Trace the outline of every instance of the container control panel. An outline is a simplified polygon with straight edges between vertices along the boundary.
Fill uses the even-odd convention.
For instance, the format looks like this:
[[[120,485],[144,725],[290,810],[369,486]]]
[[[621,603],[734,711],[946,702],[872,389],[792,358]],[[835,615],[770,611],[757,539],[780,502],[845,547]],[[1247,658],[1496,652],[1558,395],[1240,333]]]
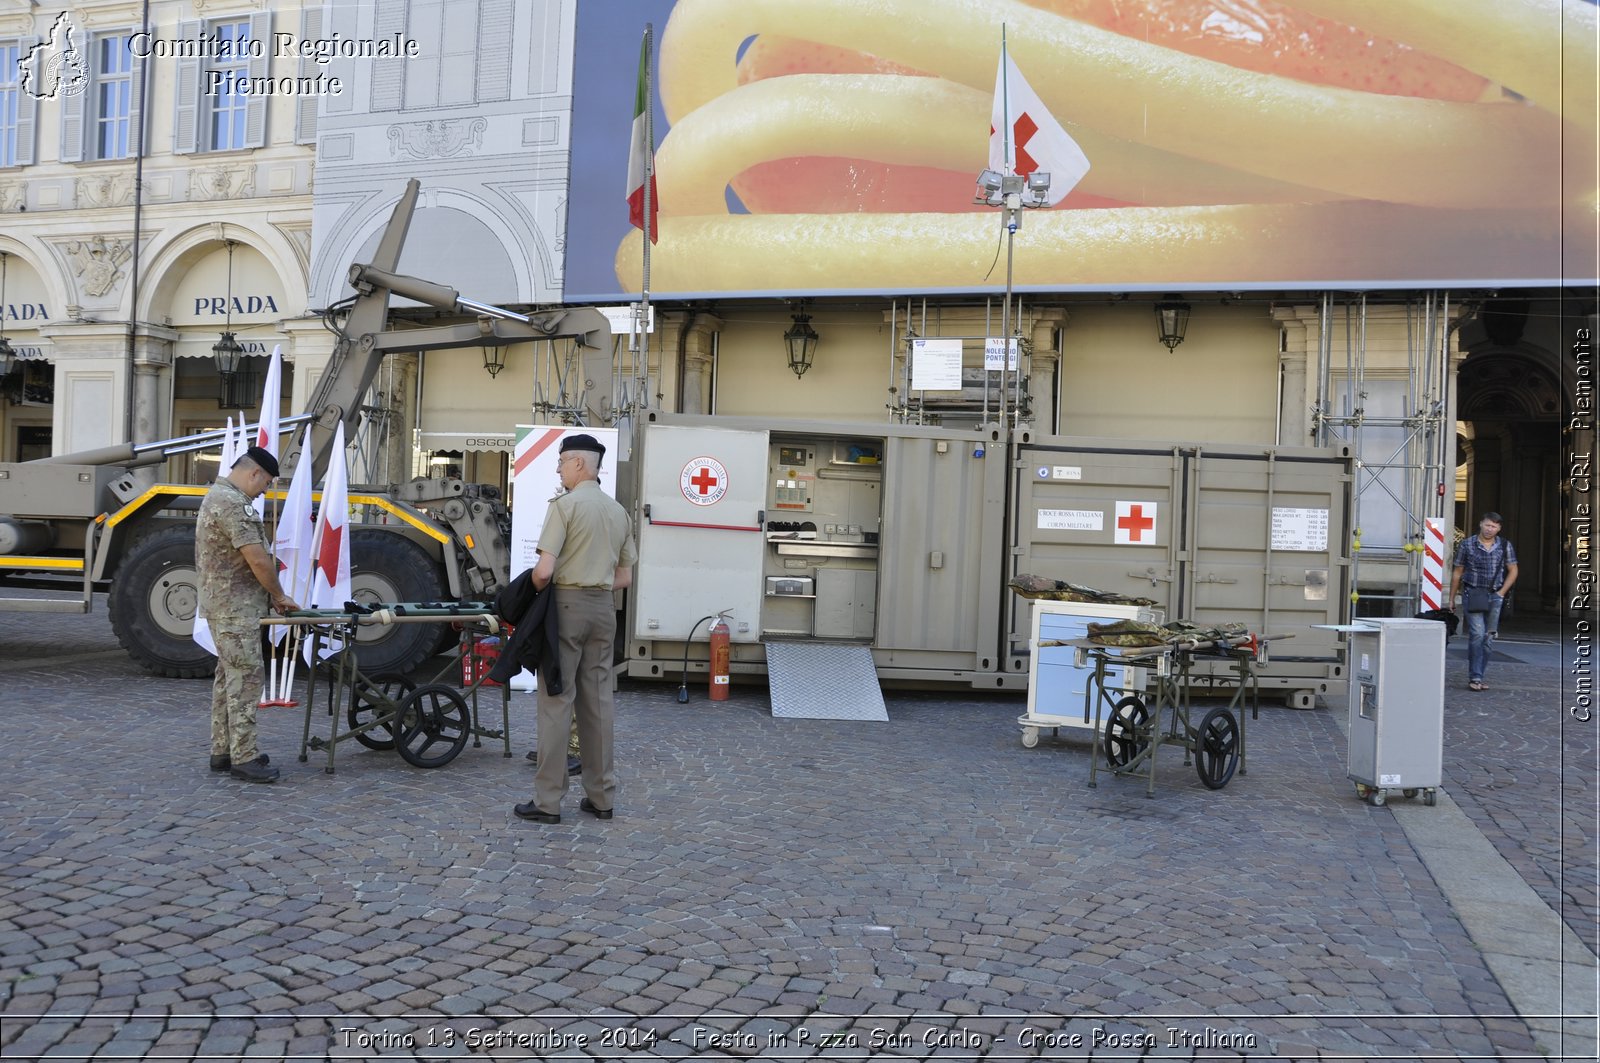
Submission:
[[[805,446],[778,444],[774,446],[773,475],[770,506],[773,511],[808,512],[812,509],[813,490],[815,478],[812,466],[814,450]]]
[[[884,442],[878,439],[847,437],[793,437],[771,440],[768,458],[768,485],[763,633],[777,637],[871,639],[875,629]]]

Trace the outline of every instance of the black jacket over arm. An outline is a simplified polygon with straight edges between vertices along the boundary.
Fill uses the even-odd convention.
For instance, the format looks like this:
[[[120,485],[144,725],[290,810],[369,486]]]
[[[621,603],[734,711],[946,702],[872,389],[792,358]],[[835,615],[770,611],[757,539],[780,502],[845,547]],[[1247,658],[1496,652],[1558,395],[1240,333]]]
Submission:
[[[557,613],[554,607],[554,583],[541,591],[534,588],[531,569],[525,571],[497,594],[495,605],[498,616],[515,628],[488,677],[496,682],[507,684],[523,667],[536,673],[543,688],[553,694],[559,694],[563,688],[559,662]]]

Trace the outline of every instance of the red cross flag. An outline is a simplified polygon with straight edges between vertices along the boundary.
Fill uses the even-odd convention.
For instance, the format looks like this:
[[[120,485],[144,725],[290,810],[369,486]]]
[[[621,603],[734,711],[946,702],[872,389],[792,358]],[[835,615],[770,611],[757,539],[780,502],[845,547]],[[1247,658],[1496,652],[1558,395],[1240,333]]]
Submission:
[[[314,561],[311,580],[311,605],[323,608],[340,608],[351,596],[351,565],[348,502],[348,480],[343,425],[342,421],[337,426],[325,477],[311,553]]]
[[[998,172],[1025,175],[1038,171],[1050,173],[1051,181],[1047,196],[1047,204],[1054,207],[1079,183],[1089,170],[1090,164],[1080,147],[1053,117],[1010,58],[1002,40],[1002,53],[998,70],[991,122],[988,168]]]
[[[1133,502],[1117,501],[1114,529],[1114,544],[1152,544],[1156,542],[1157,502]]]

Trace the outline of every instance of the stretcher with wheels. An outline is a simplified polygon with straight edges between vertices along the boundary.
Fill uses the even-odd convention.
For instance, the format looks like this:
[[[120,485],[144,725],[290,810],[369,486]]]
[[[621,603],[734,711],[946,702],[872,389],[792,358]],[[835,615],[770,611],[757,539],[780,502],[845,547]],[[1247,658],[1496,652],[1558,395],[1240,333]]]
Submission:
[[[1247,774],[1245,708],[1253,719],[1259,715],[1259,685],[1256,668],[1267,661],[1268,640],[1277,636],[1246,635],[1217,640],[1179,640],[1160,647],[1113,647],[1082,639],[1063,644],[1073,647],[1080,667],[1092,665],[1093,671],[1085,691],[1085,718],[1093,721],[1089,787],[1097,787],[1102,755],[1107,769],[1116,775],[1144,775],[1147,796],[1154,796],[1155,757],[1164,744],[1183,748],[1185,766],[1193,765],[1202,784],[1210,789],[1223,789],[1236,774]],[[1207,674],[1195,672],[1198,658],[1219,656],[1227,658],[1235,677],[1223,690],[1232,692],[1227,704],[1207,709],[1197,725],[1193,719],[1193,695],[1218,692]],[[1146,682],[1137,688],[1114,685],[1112,672],[1131,667],[1142,669]]]
[[[340,743],[353,741],[370,750],[395,750],[405,762],[421,768],[443,767],[456,757],[471,739],[477,748],[485,738],[502,740],[504,758],[512,756],[509,735],[509,688],[500,685],[501,727],[485,727],[480,710],[479,689],[487,683],[488,660],[478,652],[479,640],[504,629],[489,606],[470,602],[466,605],[399,603],[338,610],[297,610],[285,616],[262,619],[262,624],[299,628],[310,635],[311,659],[319,663],[308,675],[300,761],[306,763],[310,750],[327,751],[326,773],[333,774],[335,752]],[[354,648],[359,626],[396,623],[452,624],[460,630],[459,657],[423,681],[398,673],[367,674],[361,670]],[[319,679],[327,690],[326,711],[330,721],[327,738],[312,735],[312,719]]]

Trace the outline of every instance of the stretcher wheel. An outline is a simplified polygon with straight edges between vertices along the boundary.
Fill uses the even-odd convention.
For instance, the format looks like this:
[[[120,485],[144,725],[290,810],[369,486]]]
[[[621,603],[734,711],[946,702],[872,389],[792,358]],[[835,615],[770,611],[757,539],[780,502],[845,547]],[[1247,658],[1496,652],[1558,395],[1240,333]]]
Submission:
[[[1228,783],[1237,768],[1239,757],[1239,738],[1238,725],[1231,711],[1226,708],[1214,708],[1208,712],[1201,723],[1195,763],[1198,776],[1207,789],[1220,789]]]
[[[392,712],[398,699],[416,689],[416,684],[405,676],[391,673],[373,677],[352,687],[346,719],[352,729]],[[392,720],[386,720],[367,730],[356,732],[354,738],[369,749],[384,751],[395,748],[395,729]]]
[[[1030,749],[1037,746],[1039,739],[1039,732],[1038,728],[1029,726],[1022,729],[1021,741],[1023,746]]]
[[[429,684],[416,688],[403,696],[398,704],[397,723],[399,727],[398,750],[403,759],[416,767],[431,768],[443,766],[455,757],[466,744],[470,731],[470,719],[466,701],[455,688],[441,684]]]
[[[1121,769],[1135,761],[1149,747],[1149,740],[1144,731],[1149,720],[1149,713],[1142,699],[1136,696],[1130,695],[1116,702],[1106,723],[1104,737],[1107,761],[1114,770]]]

